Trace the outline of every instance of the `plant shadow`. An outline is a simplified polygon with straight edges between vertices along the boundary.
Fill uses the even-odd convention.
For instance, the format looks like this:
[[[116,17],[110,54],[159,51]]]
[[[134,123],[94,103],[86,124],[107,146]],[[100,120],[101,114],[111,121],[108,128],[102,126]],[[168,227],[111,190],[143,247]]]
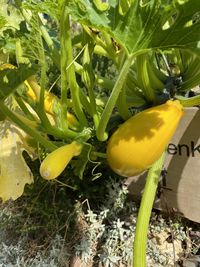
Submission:
[[[127,124],[130,127],[124,127],[120,129],[120,126],[119,129],[122,133],[117,137],[113,143],[113,145],[117,145],[121,140],[126,140],[127,142],[131,139],[134,139],[139,141],[145,139],[149,139],[153,138],[155,134],[164,123],[163,119],[161,116],[159,111],[151,110],[144,112],[142,116],[137,116],[141,113],[136,114],[135,116],[137,121],[138,122],[133,124],[135,125],[130,125],[129,121],[125,122],[123,125]],[[165,109],[167,108],[169,107],[165,107]]]

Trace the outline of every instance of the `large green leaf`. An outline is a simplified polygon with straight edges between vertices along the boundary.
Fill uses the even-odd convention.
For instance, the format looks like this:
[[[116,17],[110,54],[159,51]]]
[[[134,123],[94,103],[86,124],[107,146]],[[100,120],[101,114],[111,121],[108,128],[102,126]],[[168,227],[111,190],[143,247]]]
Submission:
[[[44,13],[42,14],[47,14],[52,18],[59,20],[61,15],[61,5],[63,1],[53,0],[31,0],[27,1],[24,1],[21,3],[23,8],[27,10],[29,10],[33,12]]]
[[[78,21],[81,23],[98,29],[110,33],[121,46],[130,54],[137,53],[141,53],[150,49],[165,49],[173,47],[185,49],[198,49],[196,50],[200,55],[200,22],[200,3],[196,0],[176,0],[172,1],[160,0],[153,0],[145,1],[137,0],[133,1],[131,6],[124,16],[120,14],[117,0],[112,0],[108,1],[109,7],[106,11],[101,11],[94,5],[93,1],[87,0],[70,0],[68,4],[67,8],[74,20]],[[166,23],[169,19],[174,22],[168,28]]]
[[[20,13],[20,10],[16,9],[14,6],[13,1],[10,1],[10,3],[6,0],[0,0],[0,29],[4,27],[9,28],[13,30],[19,29],[19,25],[23,18]],[[1,35],[1,30],[0,33]]]
[[[36,66],[32,67],[28,67],[27,65],[20,65],[19,68],[15,69],[6,69],[0,70],[0,100],[4,100],[6,98],[17,89],[17,87],[29,77],[34,74],[36,73]]]

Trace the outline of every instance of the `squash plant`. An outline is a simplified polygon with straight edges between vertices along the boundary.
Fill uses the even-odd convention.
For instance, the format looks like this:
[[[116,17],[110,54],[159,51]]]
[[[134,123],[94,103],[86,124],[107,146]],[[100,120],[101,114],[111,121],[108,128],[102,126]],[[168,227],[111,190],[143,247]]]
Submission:
[[[142,154],[147,143],[150,147],[148,164],[139,161],[140,171],[149,169],[138,218],[134,246],[133,267],[146,267],[145,255],[148,224],[164,157],[164,149],[173,134],[182,114],[182,107],[189,107],[200,104],[200,97],[195,91],[191,97],[191,89],[200,84],[200,27],[200,6],[197,0],[110,0],[106,1],[92,0],[15,0],[11,1],[1,0],[0,21],[0,107],[1,127],[5,121],[12,122],[27,134],[24,141],[39,157],[41,150],[48,154],[41,165],[41,175],[47,179],[55,179],[71,162],[75,173],[80,179],[84,179],[84,168],[94,159],[105,160],[107,141],[113,129],[123,121],[127,121],[113,135],[128,139],[127,132],[122,130],[130,126],[129,135],[137,133],[137,141],[142,140],[137,147]],[[94,66],[95,59],[111,62],[116,76],[108,76],[109,68],[105,71],[106,75],[96,72]],[[108,162],[120,174],[118,167],[113,165],[113,158],[124,149],[124,143],[112,154],[114,136],[108,142]],[[162,135],[163,141],[162,147],[157,151],[155,147],[156,140]],[[125,163],[123,175],[135,174],[133,169],[128,171]],[[149,110],[158,114],[154,118],[148,119]],[[5,171],[0,177],[1,181],[7,183]],[[147,131],[153,135],[153,139],[148,139]],[[76,165],[70,159],[77,157]],[[179,107],[171,112],[171,106]],[[50,77],[53,71],[55,80]],[[163,124],[163,128],[154,126]],[[166,126],[173,125],[172,129]],[[8,198],[12,198],[11,192]],[[127,148],[123,151],[125,155]]]

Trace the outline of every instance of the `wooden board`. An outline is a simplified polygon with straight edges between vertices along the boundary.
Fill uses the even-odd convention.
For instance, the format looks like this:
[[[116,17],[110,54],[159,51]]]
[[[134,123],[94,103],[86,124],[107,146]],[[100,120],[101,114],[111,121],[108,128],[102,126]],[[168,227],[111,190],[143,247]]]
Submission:
[[[200,224],[200,109],[196,108],[189,108],[185,110],[185,114],[173,138],[168,146],[166,158],[164,165],[164,167],[167,171],[166,178],[160,182],[159,193],[156,198],[154,207],[160,209],[164,210],[168,209],[179,212],[183,216]],[[143,175],[128,178],[127,183],[129,187],[130,194],[136,198],[140,198],[144,187],[146,177],[146,173],[141,174]]]

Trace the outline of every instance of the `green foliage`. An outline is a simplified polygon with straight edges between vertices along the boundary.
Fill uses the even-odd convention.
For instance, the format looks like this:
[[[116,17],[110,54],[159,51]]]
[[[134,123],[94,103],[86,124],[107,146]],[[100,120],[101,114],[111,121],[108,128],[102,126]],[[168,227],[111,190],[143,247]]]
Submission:
[[[133,1],[125,15],[120,15],[119,10],[118,1],[108,1],[109,7],[106,11],[99,10],[95,7],[94,3],[88,0],[78,0],[76,1],[69,1],[68,9],[74,19],[86,25],[111,34],[118,43],[130,54],[140,54],[152,49],[166,49],[171,47],[185,49],[195,49],[199,54],[198,49],[200,36],[199,31],[199,20],[197,20],[193,23],[194,19],[200,11],[199,5],[197,1],[193,0],[181,2],[177,1],[170,1],[171,3],[166,5],[163,1],[152,0],[147,2],[146,4],[142,4],[141,1]],[[168,24],[167,28],[164,26]]]
[[[19,87],[20,84],[24,82],[27,78],[36,73],[37,69],[37,65],[33,66],[21,65],[16,69],[5,69],[0,71],[0,99],[3,100],[4,100]]]
[[[61,13],[61,6],[59,3],[59,1],[55,0],[50,1],[46,0],[45,1],[39,0],[40,1],[34,0],[25,0],[27,1],[23,1],[21,6],[22,8],[30,10],[34,12],[38,12],[47,14],[52,17],[51,18],[56,20],[58,23]]]
[[[20,28],[20,23],[22,20],[22,18],[18,9],[15,8],[14,5],[9,4],[7,0],[0,0],[0,4],[1,8],[0,13],[0,24],[2,25],[0,28],[0,36],[2,35],[2,31],[6,29],[9,29],[14,32],[16,30]]]

